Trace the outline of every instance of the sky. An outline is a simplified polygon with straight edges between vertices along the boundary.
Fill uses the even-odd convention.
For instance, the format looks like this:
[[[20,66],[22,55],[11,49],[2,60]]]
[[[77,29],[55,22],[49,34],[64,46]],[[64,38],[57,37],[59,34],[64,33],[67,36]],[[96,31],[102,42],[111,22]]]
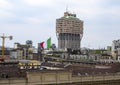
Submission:
[[[57,47],[58,40],[57,42],[56,31],[56,19],[57,19],[63,16],[66,9],[71,13],[75,13],[80,20],[84,21],[84,32],[83,37],[81,43],[81,47],[98,48],[104,48],[112,45],[112,41],[115,40],[120,39],[120,0],[0,0],[0,36],[4,35],[3,34],[3,33],[7,36],[13,35],[13,40],[5,39],[5,46],[12,47],[14,47],[14,43],[17,42],[22,43],[20,44],[25,44],[26,40],[31,40],[33,41],[33,45],[36,47],[39,42],[46,41],[50,36],[53,44],[54,43]],[[2,39],[0,39],[0,43],[2,46]]]

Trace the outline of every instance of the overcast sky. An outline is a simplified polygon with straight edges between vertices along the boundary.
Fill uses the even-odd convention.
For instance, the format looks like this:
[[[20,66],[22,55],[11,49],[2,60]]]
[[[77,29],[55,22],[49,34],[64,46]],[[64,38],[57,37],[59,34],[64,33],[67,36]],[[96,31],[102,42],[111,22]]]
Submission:
[[[52,40],[52,43],[55,43],[57,46],[57,40],[55,31],[56,23],[56,19],[62,17],[67,8],[69,12],[74,13],[76,13],[78,18],[84,21],[84,32],[81,44],[81,47],[98,48],[103,48],[112,44],[112,41],[115,40],[120,39],[120,0],[0,0],[0,34],[1,36],[4,32],[6,36],[11,35],[13,36],[13,40],[11,41],[7,39],[4,41],[6,41],[5,45],[10,47],[14,47],[14,42],[19,42],[23,44],[28,40],[32,40],[34,46],[37,46],[37,43],[44,41],[46,41],[50,36]],[[1,45],[2,41],[0,38],[0,43]]]

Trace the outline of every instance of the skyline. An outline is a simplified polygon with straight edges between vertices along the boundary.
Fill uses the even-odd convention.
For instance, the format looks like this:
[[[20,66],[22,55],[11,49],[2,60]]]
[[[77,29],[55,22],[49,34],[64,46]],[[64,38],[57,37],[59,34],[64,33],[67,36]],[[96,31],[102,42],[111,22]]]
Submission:
[[[120,1],[116,0],[75,0],[77,1],[69,0],[68,1],[62,0],[16,0],[0,0],[0,37],[4,32],[6,36],[12,35],[14,40],[10,41],[7,38],[5,41],[5,45],[10,47],[14,47],[14,42],[19,42],[23,44],[28,40],[32,40],[34,46],[37,46],[37,43],[44,41],[46,41],[50,36],[53,44],[54,43],[55,43],[57,47],[56,27],[56,19],[57,19],[63,16],[66,9],[72,13],[74,12],[80,20],[84,21],[84,30],[83,37],[81,41],[81,47],[98,48],[103,48],[107,46],[112,45],[112,41],[120,38],[119,32],[120,32],[119,26],[120,27],[119,21],[120,23],[120,11],[119,13],[120,7]],[[2,43],[0,38],[0,40],[0,46]]]

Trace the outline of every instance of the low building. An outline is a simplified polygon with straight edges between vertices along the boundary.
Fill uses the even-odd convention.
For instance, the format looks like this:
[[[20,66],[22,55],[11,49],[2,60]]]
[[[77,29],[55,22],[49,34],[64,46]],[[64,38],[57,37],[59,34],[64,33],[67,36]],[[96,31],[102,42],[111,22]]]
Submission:
[[[9,56],[10,54],[10,50],[11,52],[12,48],[6,47],[4,49],[4,55]],[[2,54],[2,47],[0,47],[0,57]]]
[[[118,59],[118,55],[120,55],[120,39],[116,40],[115,39],[112,43],[112,55],[115,61],[116,60]]]
[[[14,49],[11,53],[11,57],[12,56],[20,60],[23,59],[28,59],[26,60],[30,59],[34,59],[33,58],[34,47],[30,46],[32,45],[27,44],[28,42],[25,44],[15,43],[15,45]],[[17,57],[16,55],[17,53]]]

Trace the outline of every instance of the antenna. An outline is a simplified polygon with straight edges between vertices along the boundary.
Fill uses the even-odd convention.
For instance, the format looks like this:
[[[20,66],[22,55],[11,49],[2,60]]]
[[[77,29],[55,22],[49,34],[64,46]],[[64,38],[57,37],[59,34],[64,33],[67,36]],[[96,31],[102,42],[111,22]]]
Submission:
[[[66,6],[66,12],[68,12],[68,6]]]

